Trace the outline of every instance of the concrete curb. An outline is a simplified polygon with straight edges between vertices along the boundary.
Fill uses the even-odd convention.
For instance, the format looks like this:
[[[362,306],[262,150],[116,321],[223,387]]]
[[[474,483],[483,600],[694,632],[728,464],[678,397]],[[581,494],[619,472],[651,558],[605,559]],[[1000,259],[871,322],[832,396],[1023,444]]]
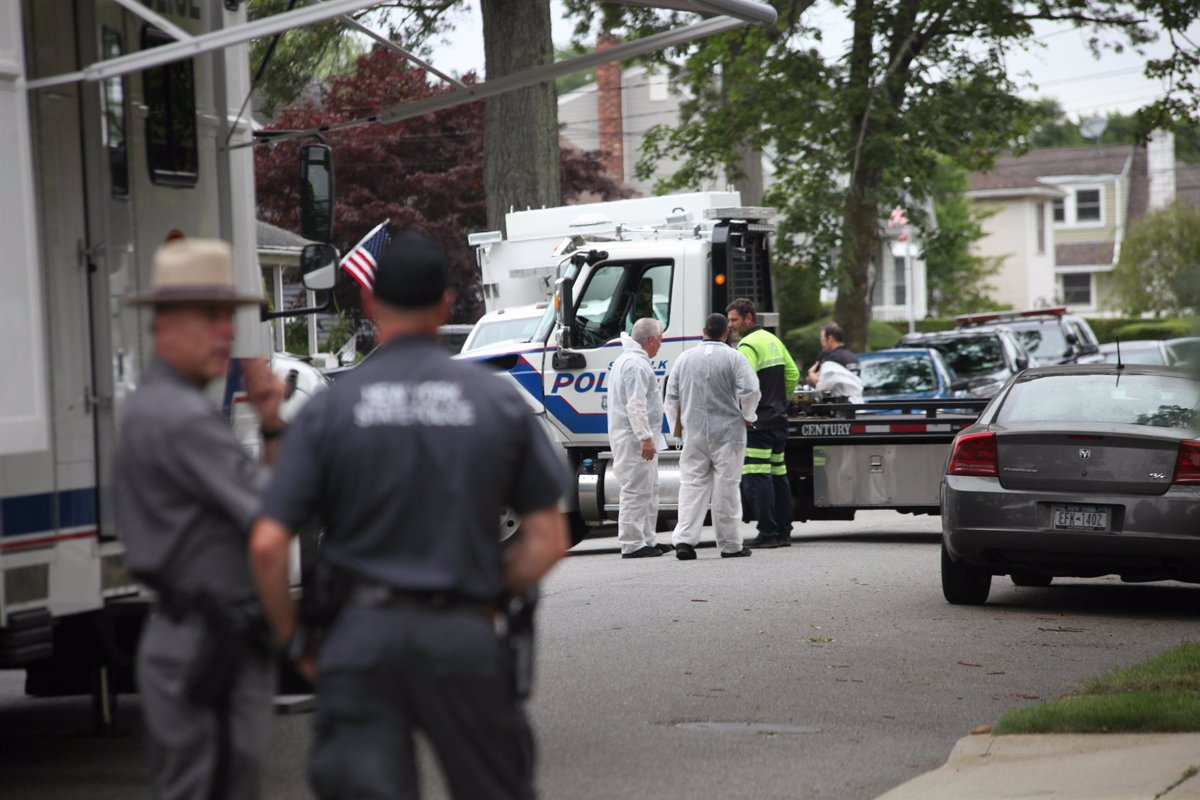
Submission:
[[[956,744],[944,766],[910,780],[880,796],[877,800],[995,800],[1030,797],[1064,800],[1200,800],[1200,776],[1191,776],[1200,765],[1200,733],[1184,734],[1085,734],[993,736],[979,735],[965,737]]]

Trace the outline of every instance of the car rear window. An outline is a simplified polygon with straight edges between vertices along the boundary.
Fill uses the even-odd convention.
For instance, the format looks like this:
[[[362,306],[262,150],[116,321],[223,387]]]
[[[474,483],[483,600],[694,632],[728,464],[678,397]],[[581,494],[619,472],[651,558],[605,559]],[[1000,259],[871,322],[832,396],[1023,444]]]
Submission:
[[[904,357],[860,359],[864,396],[872,396],[935,391],[938,387],[932,363],[928,356],[917,356]]]
[[[1039,375],[1018,380],[1004,399],[996,418],[997,423],[1032,422],[1068,422],[1133,424],[1196,431],[1200,425],[1200,383],[1185,376],[1113,374]]]
[[[1015,332],[1031,355],[1045,359],[1057,359],[1063,357],[1070,348],[1057,321],[1026,327],[1013,326]]]
[[[981,335],[958,337],[928,343],[943,353],[948,366],[961,377],[966,377],[992,373],[1007,369],[1002,345],[998,336]]]

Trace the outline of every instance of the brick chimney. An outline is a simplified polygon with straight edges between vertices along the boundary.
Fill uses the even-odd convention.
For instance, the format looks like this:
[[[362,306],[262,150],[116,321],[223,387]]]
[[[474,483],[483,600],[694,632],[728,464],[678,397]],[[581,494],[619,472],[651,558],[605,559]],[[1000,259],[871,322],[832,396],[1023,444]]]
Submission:
[[[599,147],[604,153],[603,162],[608,173],[619,182],[624,182],[624,143],[622,97],[622,77],[620,62],[611,62],[596,67],[598,127],[599,133]],[[619,43],[620,39],[610,34],[601,34],[597,41],[597,51],[607,49]]]

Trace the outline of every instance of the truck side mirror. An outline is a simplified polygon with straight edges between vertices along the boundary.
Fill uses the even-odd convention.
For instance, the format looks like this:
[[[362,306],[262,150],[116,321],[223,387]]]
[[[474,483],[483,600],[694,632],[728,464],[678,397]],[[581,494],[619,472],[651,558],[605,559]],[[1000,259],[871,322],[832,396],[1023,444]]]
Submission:
[[[1016,357],[1015,364],[1018,370],[1023,370],[1029,368],[1030,359],[1026,356],[1022,355]]]
[[[301,253],[300,263],[303,275],[302,280],[306,289],[314,291],[328,291],[334,288],[336,280],[336,268],[337,250],[330,244],[311,244],[305,246]]]
[[[586,366],[586,357],[581,353],[572,351],[574,334],[575,312],[573,302],[573,278],[565,276],[556,280],[554,297],[555,317],[560,329],[559,347],[552,357],[553,369],[562,371],[580,369]]]
[[[300,161],[301,235],[308,240],[325,243],[332,241],[334,202],[334,179],[332,149],[325,144],[310,144],[301,148]]]
[[[565,276],[556,280],[554,296],[555,317],[562,330],[561,344],[565,347],[573,346],[571,340],[575,321],[575,312],[573,302],[573,290],[574,278]]]

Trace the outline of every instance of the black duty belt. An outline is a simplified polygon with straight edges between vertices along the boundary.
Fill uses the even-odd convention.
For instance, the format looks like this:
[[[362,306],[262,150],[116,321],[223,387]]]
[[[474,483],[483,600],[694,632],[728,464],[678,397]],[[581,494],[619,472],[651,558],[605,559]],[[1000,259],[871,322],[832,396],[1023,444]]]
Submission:
[[[349,604],[376,608],[411,607],[435,610],[472,612],[490,618],[497,614],[497,607],[495,603],[467,597],[448,592],[407,590],[380,584],[361,583],[354,587],[349,596]]]

